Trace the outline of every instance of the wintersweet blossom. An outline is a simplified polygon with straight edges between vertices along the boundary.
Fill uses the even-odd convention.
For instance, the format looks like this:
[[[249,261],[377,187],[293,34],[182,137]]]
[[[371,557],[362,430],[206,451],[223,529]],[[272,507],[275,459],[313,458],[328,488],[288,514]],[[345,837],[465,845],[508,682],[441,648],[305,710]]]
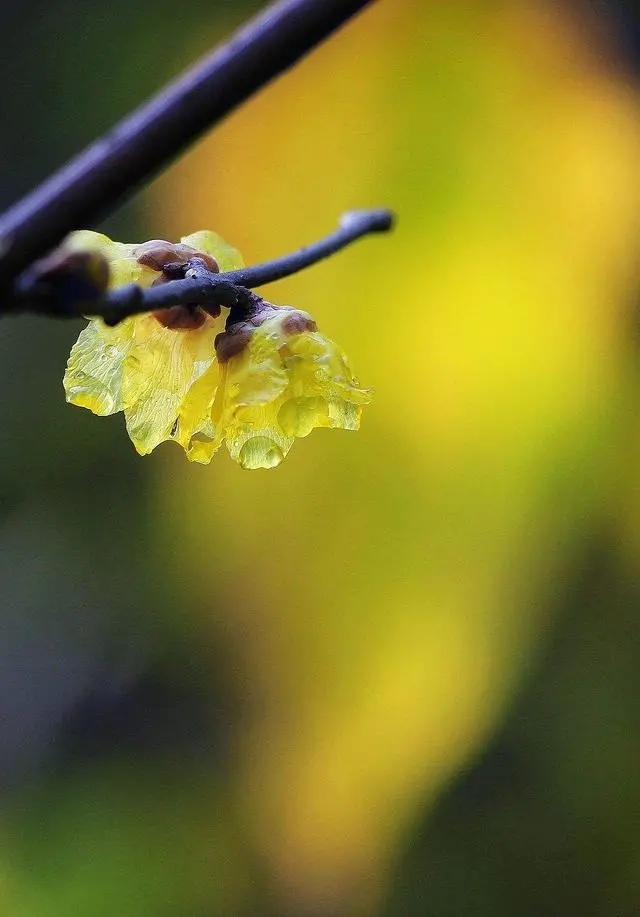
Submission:
[[[245,468],[274,467],[280,463],[291,447],[296,437],[306,437],[314,428],[327,427],[355,430],[359,428],[361,407],[370,400],[370,392],[359,387],[343,354],[336,344],[319,333],[315,322],[308,313],[288,307],[278,307],[262,302],[262,307],[246,321],[233,325],[215,340],[219,366],[219,379],[211,414],[213,424],[222,434],[231,457]]]
[[[127,431],[137,451],[146,455],[162,442],[175,438],[176,421],[182,402],[194,382],[215,360],[214,339],[224,326],[222,319],[198,310],[193,313],[179,307],[162,312],[128,317],[114,327],[109,327],[99,318],[92,319],[80,335],[70,355],[63,383],[68,401],[102,416],[124,411]],[[108,262],[111,288],[134,282],[145,288],[161,280],[165,265],[199,257],[213,270],[229,270],[243,265],[240,255],[212,232],[201,232],[185,237],[176,245],[158,240],[137,245],[114,242],[103,235],[88,230],[71,234],[64,245],[68,250],[100,252]],[[196,429],[188,430],[182,425],[179,441],[185,446]]]
[[[288,307],[277,307],[258,299],[241,318],[229,315],[225,329],[224,317],[182,307],[131,317],[110,328],[100,318],[91,320],[72,349],[64,381],[68,401],[103,415],[124,411],[128,434],[138,452],[144,455],[166,440],[181,444],[190,461],[207,463],[224,442],[232,458],[246,469],[271,468],[280,463],[297,437],[307,436],[316,426],[357,430],[362,406],[370,400],[370,393],[358,385],[340,348],[318,332],[315,321],[305,312]],[[239,254],[212,232],[198,232],[174,244],[157,240],[139,245],[123,245],[91,231],[72,234],[67,243],[70,250],[100,251],[110,266],[110,288],[133,282],[146,286],[163,281],[163,271],[169,265],[200,257],[211,270],[231,270],[243,265]]]

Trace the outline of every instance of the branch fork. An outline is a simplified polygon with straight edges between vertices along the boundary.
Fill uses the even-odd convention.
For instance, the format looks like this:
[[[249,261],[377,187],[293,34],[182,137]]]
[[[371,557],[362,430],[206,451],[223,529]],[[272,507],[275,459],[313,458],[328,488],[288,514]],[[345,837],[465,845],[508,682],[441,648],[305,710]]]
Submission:
[[[199,257],[180,263],[164,265],[162,282],[146,288],[130,283],[101,296],[109,280],[88,254],[76,251],[66,254],[63,247],[35,265],[19,279],[13,298],[5,304],[5,312],[27,311],[67,318],[79,317],[84,314],[101,317],[109,325],[115,325],[125,317],[147,312],[157,313],[179,307],[194,310],[200,308],[216,316],[223,305],[237,312],[246,311],[258,298],[251,290],[291,275],[317,263],[366,235],[390,231],[393,225],[393,213],[384,209],[350,211],[341,217],[337,231],[299,250],[276,259],[236,270],[219,273]],[[91,287],[92,277],[98,274],[102,287]],[[70,290],[77,291],[77,296],[70,295]]]

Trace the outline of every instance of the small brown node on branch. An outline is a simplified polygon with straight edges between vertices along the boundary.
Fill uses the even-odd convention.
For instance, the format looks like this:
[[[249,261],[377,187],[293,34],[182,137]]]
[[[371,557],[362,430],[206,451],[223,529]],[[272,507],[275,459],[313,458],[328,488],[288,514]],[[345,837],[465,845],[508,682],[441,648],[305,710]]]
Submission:
[[[152,313],[155,319],[162,325],[171,330],[193,330],[202,327],[206,319],[206,315],[201,308],[195,307],[178,305],[170,308]]]
[[[309,314],[300,310],[294,310],[282,320],[282,332],[289,336],[292,336],[306,332],[313,332],[317,331],[317,324]]]
[[[109,268],[107,260],[99,252],[83,251],[70,251],[61,247],[35,263],[23,277],[20,284],[22,293],[48,303],[48,310],[55,314],[76,315],[79,307],[88,306],[103,296],[108,288],[109,278]]]
[[[215,258],[207,253],[193,248],[183,243],[173,243],[163,240],[151,240],[136,247],[134,254],[139,263],[161,273],[153,281],[152,286],[156,287],[185,277],[188,269],[194,263],[213,273],[219,273],[219,266]],[[185,303],[153,312],[154,318],[165,327],[171,330],[192,330],[202,327],[208,314],[214,317],[220,314],[220,307],[213,305],[208,308],[206,313],[196,304]]]
[[[206,252],[199,251],[183,243],[173,243],[163,240],[151,240],[136,247],[134,251],[134,255],[140,264],[157,271],[164,271],[169,265],[184,266],[191,260],[195,258],[200,259],[208,270],[215,273],[219,273],[219,266],[215,258]]]
[[[215,350],[219,364],[223,364],[243,351],[248,344],[252,336],[254,329],[249,322],[243,322],[232,326],[225,331],[217,335],[215,339]]]

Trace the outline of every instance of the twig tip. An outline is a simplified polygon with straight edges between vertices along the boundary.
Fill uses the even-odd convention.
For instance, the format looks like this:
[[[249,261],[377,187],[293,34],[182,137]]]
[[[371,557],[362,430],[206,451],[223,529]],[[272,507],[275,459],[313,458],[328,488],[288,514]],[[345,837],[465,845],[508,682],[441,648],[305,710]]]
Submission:
[[[394,213],[390,210],[385,208],[377,208],[373,209],[361,209],[349,211],[343,214],[340,219],[340,227],[347,230],[359,230],[363,233],[384,232],[391,230],[394,226],[396,217]]]

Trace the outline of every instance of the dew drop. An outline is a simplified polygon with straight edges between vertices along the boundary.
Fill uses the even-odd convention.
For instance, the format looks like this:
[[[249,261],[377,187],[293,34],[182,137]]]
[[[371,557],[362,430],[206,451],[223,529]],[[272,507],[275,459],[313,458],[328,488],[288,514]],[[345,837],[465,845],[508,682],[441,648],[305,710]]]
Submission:
[[[252,470],[263,468],[267,469],[275,467],[280,464],[284,457],[283,453],[279,446],[272,440],[266,437],[253,437],[245,442],[240,451],[238,457],[239,464],[245,469]]]

